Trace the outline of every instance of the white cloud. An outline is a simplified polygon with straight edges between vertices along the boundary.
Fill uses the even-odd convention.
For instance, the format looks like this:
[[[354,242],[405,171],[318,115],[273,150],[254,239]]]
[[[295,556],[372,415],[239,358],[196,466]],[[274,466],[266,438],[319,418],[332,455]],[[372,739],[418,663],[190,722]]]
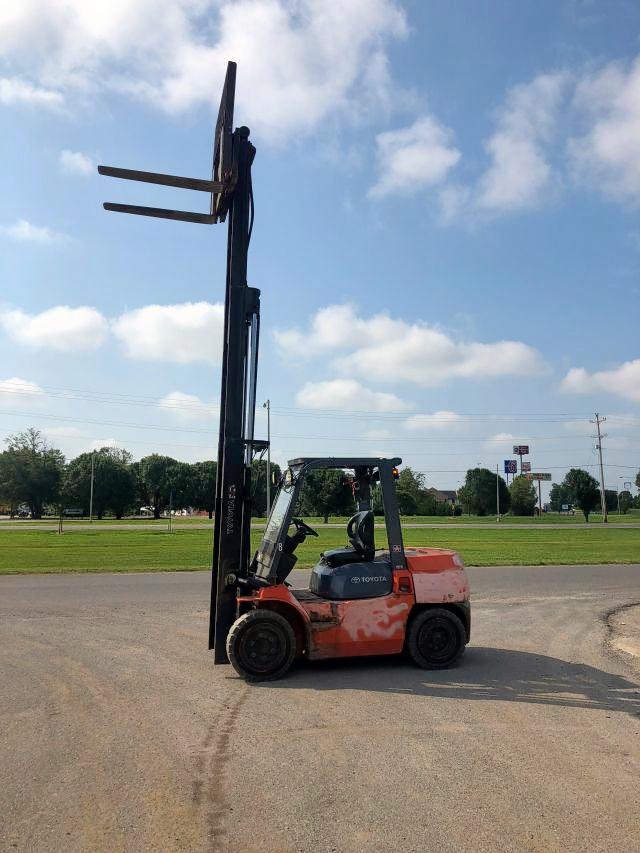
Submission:
[[[362,437],[365,439],[374,441],[379,440],[383,440],[393,438],[392,434],[389,430],[383,429],[370,429],[372,430],[367,430],[362,433]]]
[[[0,380],[0,405],[7,406],[14,406],[17,404],[21,408],[27,407],[32,408],[36,408],[40,405],[43,394],[43,390],[37,383],[17,377],[13,377],[5,380]]]
[[[82,152],[75,152],[66,149],[60,152],[59,163],[62,172],[68,175],[87,176],[95,173],[96,167],[92,159]]]
[[[541,74],[529,83],[515,86],[508,93],[503,107],[498,111],[497,130],[486,142],[486,148],[491,158],[491,164],[480,180],[476,192],[475,203],[479,209],[494,213],[508,212],[528,207],[538,202],[549,188],[552,176],[551,167],[546,157],[545,146],[553,135],[560,105],[566,82],[566,74]]]
[[[599,187],[609,194],[617,198],[640,202],[640,57],[628,68],[619,63],[612,63],[581,80],[576,89],[574,105],[587,118],[588,128],[583,136],[573,138],[569,142],[569,154],[573,161],[577,176],[586,182]]]
[[[582,394],[597,394],[601,393],[614,394],[635,402],[640,402],[640,358],[624,363],[610,370],[606,370],[589,373],[584,368],[571,368],[561,382],[561,390],[567,393]]]
[[[206,403],[199,396],[186,393],[177,390],[167,394],[159,401],[158,407],[168,412],[177,419],[184,422],[199,420],[207,420],[218,419],[219,413],[219,405],[212,403]]]
[[[495,434],[486,441],[486,445],[489,446],[511,443],[517,440],[515,436],[510,433],[506,432],[500,432]]]
[[[214,106],[228,58],[238,61],[241,70],[236,103],[253,128],[265,136],[285,138],[293,131],[305,133],[337,115],[355,116],[387,109],[391,102],[387,50],[388,42],[407,36],[406,16],[394,0],[324,0],[320,3],[310,0],[182,0],[114,0],[108,4],[79,0],[25,0],[5,5],[0,13],[0,58],[33,80],[32,86],[54,86],[68,98],[91,96],[102,89],[115,89],[146,100],[173,114],[199,104]]]
[[[65,241],[68,237],[45,226],[37,226],[32,224],[26,220],[21,219],[12,225],[6,225],[0,226],[0,233],[4,234],[11,239],[18,242],[30,242],[45,245]]]
[[[410,416],[404,423],[404,428],[413,431],[428,431],[433,430],[446,431],[466,420],[460,415],[452,411],[440,410],[430,414],[418,414]]]
[[[85,306],[74,308],[67,306],[57,306],[37,314],[28,314],[19,309],[9,310],[0,313],[0,324],[11,339],[18,343],[29,346],[47,348],[64,351],[87,350],[97,349],[107,339],[108,325],[106,318],[94,308]]]
[[[409,404],[393,394],[373,391],[365,387],[355,380],[345,379],[334,380],[306,383],[296,396],[296,401],[299,406],[311,409],[334,409],[344,411],[371,411],[380,412],[403,411],[409,408]]]
[[[378,180],[368,193],[372,197],[381,197],[393,194],[412,195],[425,188],[434,186],[442,182],[461,157],[460,153],[451,143],[452,133],[431,116],[424,116],[417,119],[411,126],[381,133],[376,138]]]
[[[19,78],[6,78],[0,78],[0,104],[7,106],[19,104],[26,104],[32,106],[44,107],[52,109],[59,109],[63,103],[63,95],[59,92],[38,86]],[[0,27],[2,24],[2,15],[0,11]]]
[[[299,329],[281,330],[276,330],[275,335],[276,343],[285,354],[291,354],[297,357],[310,357],[318,353],[348,346],[353,343],[354,336],[363,331],[362,322],[355,314],[353,306],[349,304],[332,305],[319,309],[310,320],[309,329],[303,333]]]
[[[285,355],[300,358],[337,351],[348,351],[348,355],[335,358],[332,366],[342,374],[367,378],[373,375],[385,383],[412,382],[425,387],[435,387],[452,378],[476,379],[510,375],[531,376],[539,374],[546,369],[539,352],[526,344],[516,341],[501,341],[490,343],[457,341],[440,328],[420,322],[409,323],[380,314],[368,318],[358,317],[352,305],[332,305],[317,311],[311,319],[308,330],[302,331],[296,329],[276,332],[276,342]]]
[[[204,302],[169,305],[150,305],[124,313],[113,322],[113,334],[124,344],[126,355],[131,358],[149,361],[165,361],[183,364],[201,362],[219,365],[221,360],[223,333],[224,305]]]

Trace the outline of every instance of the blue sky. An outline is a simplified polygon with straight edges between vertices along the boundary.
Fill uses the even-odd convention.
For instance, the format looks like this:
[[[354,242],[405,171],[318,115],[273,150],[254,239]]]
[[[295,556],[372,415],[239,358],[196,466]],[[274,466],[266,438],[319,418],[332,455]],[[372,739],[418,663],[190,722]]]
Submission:
[[[621,487],[640,467],[640,354],[637,335],[640,292],[640,8],[633,2],[434,2],[266,0],[145,0],[100,4],[79,0],[28,0],[0,13],[0,174],[0,437],[34,424],[70,457],[105,441],[126,447],[137,457],[156,451],[188,460],[215,457],[226,229],[107,214],[100,206],[105,199],[205,210],[206,200],[198,194],[114,181],[96,175],[97,162],[207,178],[210,170],[213,122],[227,58],[238,61],[236,124],[248,124],[258,151],[254,166],[256,221],[250,259],[250,283],[262,290],[263,326],[258,399],[272,399],[274,457],[361,452],[398,454],[440,488],[456,487],[468,466],[501,464],[515,443],[530,443],[532,466],[560,477],[569,465],[595,466],[592,413],[606,414],[606,486]]]

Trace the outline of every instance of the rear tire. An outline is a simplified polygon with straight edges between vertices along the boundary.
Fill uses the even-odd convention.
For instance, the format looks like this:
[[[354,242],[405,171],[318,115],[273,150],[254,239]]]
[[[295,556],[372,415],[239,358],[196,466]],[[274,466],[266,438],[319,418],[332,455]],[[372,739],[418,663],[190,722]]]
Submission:
[[[227,638],[226,649],[229,660],[237,673],[247,681],[252,682],[275,680],[286,674],[295,658],[296,652],[296,639],[294,631],[288,620],[276,612],[259,608],[250,611],[239,618],[232,626]]]
[[[463,623],[455,613],[443,608],[431,608],[420,611],[411,622],[408,630],[406,647],[411,659],[422,669],[443,669],[453,666],[460,658],[464,652],[466,641],[466,633]]]

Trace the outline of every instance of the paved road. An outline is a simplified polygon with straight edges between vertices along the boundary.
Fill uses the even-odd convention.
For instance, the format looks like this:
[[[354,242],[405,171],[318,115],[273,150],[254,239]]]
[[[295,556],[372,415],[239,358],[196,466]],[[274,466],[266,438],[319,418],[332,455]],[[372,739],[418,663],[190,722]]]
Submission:
[[[213,668],[206,647],[208,580],[206,573],[0,577],[0,851],[386,851],[639,850],[640,842],[640,669],[611,647],[608,624],[621,617],[607,613],[640,599],[640,565],[628,566],[481,568],[470,570],[474,599],[474,639],[458,669],[437,673],[423,672],[394,659],[302,665],[281,683],[248,687],[227,667]]]

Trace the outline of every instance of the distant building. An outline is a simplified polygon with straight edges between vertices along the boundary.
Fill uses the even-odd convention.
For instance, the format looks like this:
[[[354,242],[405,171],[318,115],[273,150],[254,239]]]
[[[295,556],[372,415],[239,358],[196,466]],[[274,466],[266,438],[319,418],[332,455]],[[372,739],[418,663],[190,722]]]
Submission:
[[[449,502],[455,504],[457,500],[457,492],[454,490],[439,490],[433,487],[426,489],[428,493],[433,496],[437,503]]]

